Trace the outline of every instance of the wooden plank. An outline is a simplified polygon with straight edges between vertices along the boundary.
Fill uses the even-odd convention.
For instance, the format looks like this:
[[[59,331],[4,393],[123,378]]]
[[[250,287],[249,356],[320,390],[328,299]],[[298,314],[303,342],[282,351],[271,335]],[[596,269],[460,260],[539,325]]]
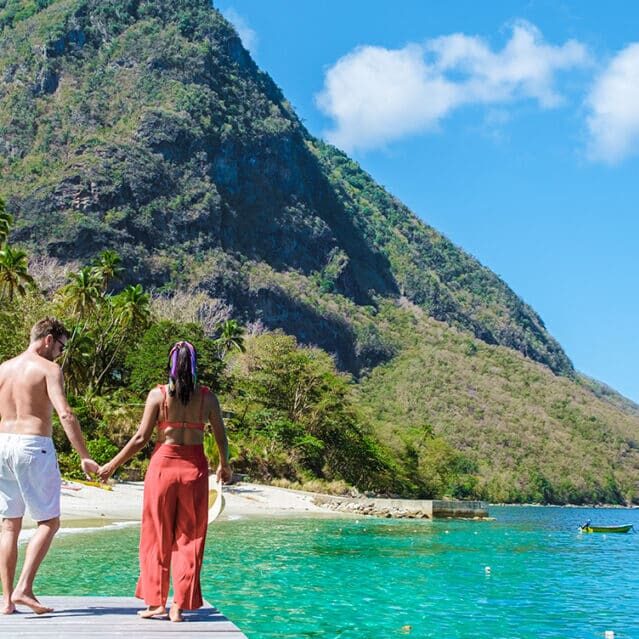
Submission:
[[[49,639],[80,637],[90,639],[101,637],[126,637],[138,639],[153,639],[168,637],[176,639],[193,635],[200,637],[208,636],[212,639],[247,639],[240,629],[217,610],[205,602],[205,606],[197,611],[184,611],[185,623],[172,623],[166,619],[140,619],[135,612],[145,606],[140,600],[128,597],[40,597],[42,604],[55,608],[53,614],[35,615],[24,607],[19,607],[20,612],[12,615],[0,615],[0,637],[14,638]]]

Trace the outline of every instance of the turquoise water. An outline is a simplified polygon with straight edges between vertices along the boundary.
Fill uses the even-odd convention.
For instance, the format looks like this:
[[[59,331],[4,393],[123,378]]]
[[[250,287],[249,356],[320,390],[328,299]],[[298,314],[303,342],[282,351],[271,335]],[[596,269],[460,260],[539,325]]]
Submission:
[[[212,525],[203,575],[203,593],[252,639],[297,638],[383,639],[388,638],[515,638],[602,639],[606,630],[614,630],[616,639],[639,638],[639,535],[579,534],[576,527],[588,518],[597,523],[633,523],[639,529],[639,510],[514,507],[491,507],[495,522],[315,519],[239,520]],[[41,594],[132,595],[136,576],[137,528],[65,536],[56,540],[36,584]]]

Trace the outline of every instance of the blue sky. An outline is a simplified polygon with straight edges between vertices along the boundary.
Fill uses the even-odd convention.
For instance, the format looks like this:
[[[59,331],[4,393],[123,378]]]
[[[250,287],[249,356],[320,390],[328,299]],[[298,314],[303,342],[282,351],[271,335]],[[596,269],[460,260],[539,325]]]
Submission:
[[[273,77],[312,133],[336,144],[424,220],[496,272],[539,313],[579,370],[606,383],[639,402],[639,315],[637,239],[639,235],[639,6],[632,2],[458,1],[454,3],[372,0],[297,2],[290,0],[220,0],[214,3],[234,24],[259,66]]]

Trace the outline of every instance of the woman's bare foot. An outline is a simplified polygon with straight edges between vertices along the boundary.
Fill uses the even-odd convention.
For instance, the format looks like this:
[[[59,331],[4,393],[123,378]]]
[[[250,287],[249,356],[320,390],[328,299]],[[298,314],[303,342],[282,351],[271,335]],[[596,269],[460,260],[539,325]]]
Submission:
[[[149,606],[147,609],[138,611],[137,614],[139,617],[146,619],[158,616],[167,616],[167,611],[165,606]]]
[[[183,622],[184,620],[181,609],[176,605],[178,604],[173,603],[170,609],[169,615],[170,621],[175,622]]]
[[[14,591],[11,598],[12,605],[23,605],[29,607],[34,613],[39,615],[52,612],[53,608],[42,605],[37,599],[33,593],[29,593],[17,591]]]
[[[1,607],[0,608],[0,613],[6,615],[14,613],[16,609],[15,610],[15,605],[9,600],[7,601],[3,601],[3,603]]]

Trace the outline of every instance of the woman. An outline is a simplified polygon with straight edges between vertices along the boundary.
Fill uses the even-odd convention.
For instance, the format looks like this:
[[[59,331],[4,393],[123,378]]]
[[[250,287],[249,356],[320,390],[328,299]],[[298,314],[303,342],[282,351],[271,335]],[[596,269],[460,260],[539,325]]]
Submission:
[[[230,481],[231,471],[228,461],[228,444],[218,401],[214,394],[197,382],[197,358],[195,349],[189,342],[180,341],[169,352],[169,383],[149,391],[139,429],[122,450],[109,462],[100,468],[99,476],[104,482],[118,468],[146,445],[156,424],[158,428],[157,442],[145,477],[140,546],[140,575],[135,594],[147,604],[147,609],[137,613],[144,618],[166,615],[170,573],[172,573],[174,598],[169,613],[170,621],[183,622],[182,610],[192,610],[202,606],[200,579],[208,516],[208,466],[203,449],[204,423],[210,421],[220,455],[220,463],[217,469],[217,480]]]

